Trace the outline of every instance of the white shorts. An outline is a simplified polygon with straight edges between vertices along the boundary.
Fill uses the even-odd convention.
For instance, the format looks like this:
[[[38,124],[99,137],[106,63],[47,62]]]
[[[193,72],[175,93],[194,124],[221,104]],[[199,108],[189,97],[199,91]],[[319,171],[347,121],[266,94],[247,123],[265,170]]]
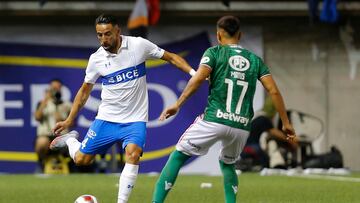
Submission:
[[[221,141],[222,147],[220,154],[219,159],[228,164],[234,163],[240,158],[240,154],[242,150],[246,143],[249,133],[248,131],[236,128],[213,122],[203,120],[203,115],[199,115],[196,119],[192,125],[186,130],[179,140],[176,146],[176,149],[188,155],[198,155],[196,156],[204,155],[208,152],[209,148],[218,141]]]

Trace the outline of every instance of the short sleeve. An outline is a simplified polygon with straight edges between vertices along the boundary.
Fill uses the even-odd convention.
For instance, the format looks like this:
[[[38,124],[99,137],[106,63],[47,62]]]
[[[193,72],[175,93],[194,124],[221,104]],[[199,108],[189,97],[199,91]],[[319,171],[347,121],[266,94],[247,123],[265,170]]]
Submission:
[[[86,73],[85,77],[84,82],[87,83],[95,84],[96,80],[99,78],[99,74],[96,68],[96,67],[93,55],[91,55],[89,59],[89,61],[86,69]]]
[[[165,50],[157,46],[157,45],[146,39],[141,38],[142,40],[142,46],[143,46],[145,51],[148,58],[159,58],[163,57]]]
[[[201,59],[200,64],[200,65],[204,65],[207,66],[212,69],[213,68],[215,67],[216,60],[214,59],[216,59],[212,50],[211,49],[207,49],[204,53]]]
[[[270,73],[269,69],[266,65],[261,58],[258,58],[259,62],[259,66],[258,79],[259,79],[265,76],[270,75]]]

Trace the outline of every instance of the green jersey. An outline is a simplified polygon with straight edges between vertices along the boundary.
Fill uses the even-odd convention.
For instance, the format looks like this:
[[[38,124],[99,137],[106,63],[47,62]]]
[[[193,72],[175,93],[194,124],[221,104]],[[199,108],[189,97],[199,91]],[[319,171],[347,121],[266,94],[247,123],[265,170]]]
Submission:
[[[253,100],[256,88],[257,80],[264,76],[269,75],[270,73],[268,68],[259,57],[247,50],[237,45],[217,45],[206,50],[201,60],[200,64],[207,66],[212,69],[210,76],[210,80],[208,102],[205,111],[204,120],[223,124],[229,126],[250,131],[250,122],[253,116]]]

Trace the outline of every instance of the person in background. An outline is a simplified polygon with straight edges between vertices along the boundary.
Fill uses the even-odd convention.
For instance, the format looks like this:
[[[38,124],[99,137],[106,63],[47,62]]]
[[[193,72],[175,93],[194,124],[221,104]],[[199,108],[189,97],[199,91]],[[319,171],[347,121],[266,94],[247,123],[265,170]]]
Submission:
[[[37,134],[35,142],[35,151],[38,157],[39,168],[42,172],[44,169],[44,164],[45,160],[49,153],[49,146],[51,142],[55,137],[52,132],[52,130],[55,126],[56,123],[64,119],[69,115],[71,107],[71,102],[63,100],[61,92],[62,82],[58,79],[51,79],[48,89],[46,89],[44,97],[38,104],[34,116],[38,123],[37,130]],[[64,129],[66,133],[69,129]]]
[[[261,168],[287,168],[289,161],[291,166],[295,166],[296,151],[298,147],[298,143],[297,138],[291,139],[285,139],[287,138],[284,132],[277,128],[273,124],[273,119],[276,114],[276,110],[270,97],[266,97],[263,109],[260,111],[256,112],[254,117],[251,123],[251,128],[250,133],[243,151],[241,154],[241,159],[239,164],[245,164],[239,168],[246,168],[246,170],[253,170],[257,166]],[[245,167],[246,163],[245,159],[251,160],[251,166]],[[287,161],[288,156],[287,155],[290,152],[292,159]]]

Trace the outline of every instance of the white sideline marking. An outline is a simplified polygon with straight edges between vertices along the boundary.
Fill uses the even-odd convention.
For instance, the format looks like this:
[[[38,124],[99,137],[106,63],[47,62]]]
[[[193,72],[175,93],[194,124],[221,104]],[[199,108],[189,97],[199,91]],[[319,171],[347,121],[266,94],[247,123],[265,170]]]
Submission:
[[[332,180],[336,181],[351,182],[360,182],[360,178],[350,177],[343,177],[335,176],[319,175],[294,175],[292,176],[288,176],[291,177],[305,178],[312,179],[319,179]]]

